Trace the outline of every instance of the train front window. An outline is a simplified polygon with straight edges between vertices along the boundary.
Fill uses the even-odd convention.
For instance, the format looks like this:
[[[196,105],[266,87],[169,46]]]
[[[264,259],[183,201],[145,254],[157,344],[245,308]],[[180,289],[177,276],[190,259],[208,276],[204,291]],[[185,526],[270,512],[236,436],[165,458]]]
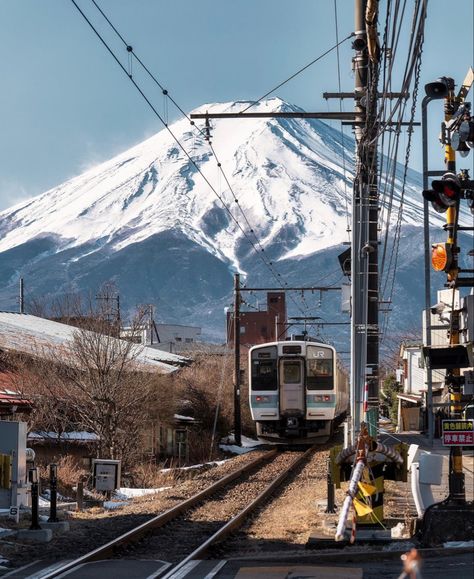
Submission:
[[[301,365],[299,361],[284,361],[283,366],[283,384],[297,384],[301,383]]]
[[[278,381],[277,372],[277,351],[276,347],[267,347],[252,351],[251,370],[251,374],[252,390],[256,391],[263,390],[277,390]]]
[[[334,358],[332,349],[320,346],[312,346],[308,345],[306,352],[307,356],[306,367],[306,383],[308,390],[332,390],[334,387]]]

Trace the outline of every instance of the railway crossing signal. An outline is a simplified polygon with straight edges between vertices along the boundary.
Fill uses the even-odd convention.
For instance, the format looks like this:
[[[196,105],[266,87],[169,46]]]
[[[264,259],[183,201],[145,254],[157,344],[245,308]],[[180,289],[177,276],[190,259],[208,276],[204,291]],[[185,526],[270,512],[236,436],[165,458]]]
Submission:
[[[432,203],[433,208],[439,213],[445,213],[449,207],[455,206],[459,200],[461,195],[461,182],[456,174],[449,172],[444,174],[441,180],[432,180],[432,190],[423,190],[423,197]]]
[[[447,242],[445,243],[436,243],[432,245],[432,255],[431,260],[433,269],[436,271],[440,271],[449,272],[453,267],[453,244]]]
[[[472,199],[472,192],[474,188],[474,181],[470,180],[468,172],[465,170],[458,175],[453,172],[448,172],[444,174],[440,180],[433,180],[431,184],[433,189],[423,190],[423,197],[432,204],[433,208],[439,213],[445,213],[449,207],[455,207],[461,198]]]

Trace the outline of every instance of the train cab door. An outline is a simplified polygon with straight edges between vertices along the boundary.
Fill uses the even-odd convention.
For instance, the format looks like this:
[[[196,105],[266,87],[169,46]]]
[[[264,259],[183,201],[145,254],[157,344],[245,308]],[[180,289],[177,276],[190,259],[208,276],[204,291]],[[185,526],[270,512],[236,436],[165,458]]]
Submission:
[[[304,414],[305,410],[304,404],[305,400],[304,375],[304,370],[303,359],[281,359],[279,371],[280,381],[280,411],[281,415],[291,415],[296,416]]]

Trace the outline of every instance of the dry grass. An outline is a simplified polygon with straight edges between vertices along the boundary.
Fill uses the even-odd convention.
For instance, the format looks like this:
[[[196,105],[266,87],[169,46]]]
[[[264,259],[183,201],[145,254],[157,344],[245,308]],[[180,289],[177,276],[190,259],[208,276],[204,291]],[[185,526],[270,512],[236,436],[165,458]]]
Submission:
[[[77,459],[69,455],[61,457],[56,461],[58,478],[58,490],[60,494],[71,497],[76,495],[73,489],[77,484],[79,480],[87,478],[89,476],[89,472],[81,465]],[[49,466],[41,463],[37,465],[41,488],[49,488]]]

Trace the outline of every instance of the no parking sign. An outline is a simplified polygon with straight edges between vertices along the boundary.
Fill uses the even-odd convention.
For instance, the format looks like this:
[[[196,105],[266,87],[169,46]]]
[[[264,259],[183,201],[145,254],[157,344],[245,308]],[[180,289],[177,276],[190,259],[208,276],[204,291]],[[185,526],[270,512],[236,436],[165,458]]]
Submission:
[[[468,446],[474,444],[474,420],[449,419],[451,420],[442,420],[442,437],[443,445],[448,446]]]

